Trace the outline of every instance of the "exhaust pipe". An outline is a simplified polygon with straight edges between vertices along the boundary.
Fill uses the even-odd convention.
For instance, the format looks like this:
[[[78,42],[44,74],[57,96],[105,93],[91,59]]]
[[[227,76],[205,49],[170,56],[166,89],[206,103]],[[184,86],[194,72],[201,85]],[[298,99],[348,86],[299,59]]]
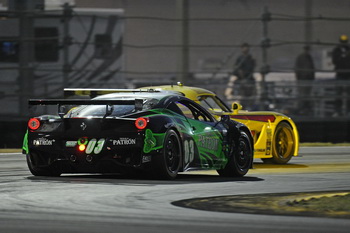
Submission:
[[[71,163],[72,162],[76,162],[77,158],[75,155],[71,155],[70,158]]]
[[[91,163],[93,159],[92,155],[87,155],[86,157],[86,161],[90,163],[90,161]]]

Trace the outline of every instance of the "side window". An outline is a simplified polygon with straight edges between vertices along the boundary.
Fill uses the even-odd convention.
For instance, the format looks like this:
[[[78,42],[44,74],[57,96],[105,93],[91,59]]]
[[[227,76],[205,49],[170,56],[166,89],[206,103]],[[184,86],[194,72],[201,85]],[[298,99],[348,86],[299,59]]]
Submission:
[[[176,104],[178,107],[186,117],[191,119],[195,119],[195,118],[191,110],[192,109],[190,109],[185,105],[179,102],[176,103]]]
[[[184,115],[183,111],[180,109],[178,105],[174,103],[170,103],[167,107],[167,109],[171,110],[172,111],[181,115]]]
[[[199,109],[194,105],[190,102],[186,101],[179,101],[181,102],[177,102],[176,104],[186,117],[192,119],[202,121],[209,121],[207,122],[214,121],[211,119],[213,118],[209,116],[204,112]]]
[[[218,98],[219,97],[209,96],[199,96],[198,99],[201,105],[202,106],[206,109],[212,110],[215,111],[222,112],[220,111],[228,112],[230,111]]]

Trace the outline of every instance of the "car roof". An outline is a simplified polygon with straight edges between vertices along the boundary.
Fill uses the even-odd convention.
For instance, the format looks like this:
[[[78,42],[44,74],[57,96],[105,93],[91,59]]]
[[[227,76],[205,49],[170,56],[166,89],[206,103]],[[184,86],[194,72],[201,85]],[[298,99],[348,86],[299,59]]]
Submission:
[[[177,95],[176,93],[167,91],[157,91],[152,90],[148,91],[143,91],[123,92],[119,92],[101,95],[93,99],[132,99],[139,98],[144,99],[142,98],[152,99],[156,99],[160,100],[164,98],[165,97]]]
[[[183,93],[185,93],[185,96],[190,99],[194,100],[197,99],[197,96],[206,95],[215,96],[215,93],[212,92],[206,89],[202,88],[186,86],[180,85],[182,84],[178,84],[176,85],[165,85],[150,87],[143,87],[141,88],[149,89],[162,90],[178,92],[182,94]]]

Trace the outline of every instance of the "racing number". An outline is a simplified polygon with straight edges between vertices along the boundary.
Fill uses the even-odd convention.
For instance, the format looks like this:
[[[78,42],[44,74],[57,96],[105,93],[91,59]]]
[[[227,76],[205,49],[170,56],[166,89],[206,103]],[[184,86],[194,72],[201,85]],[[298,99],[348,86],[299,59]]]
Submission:
[[[94,138],[90,140],[87,146],[85,153],[88,154],[92,154],[90,153],[94,152],[94,154],[98,154],[102,151],[105,141],[105,139],[103,138],[98,140],[98,141]]]
[[[191,163],[194,159],[194,141],[192,140],[186,140],[184,143],[185,160],[185,162],[186,164]]]

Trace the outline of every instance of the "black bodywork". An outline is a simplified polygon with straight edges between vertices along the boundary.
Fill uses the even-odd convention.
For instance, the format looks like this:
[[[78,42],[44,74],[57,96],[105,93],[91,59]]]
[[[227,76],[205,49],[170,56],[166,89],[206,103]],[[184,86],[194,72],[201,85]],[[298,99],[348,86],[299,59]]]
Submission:
[[[141,93],[117,94],[112,94],[99,97],[92,100],[30,100],[29,105],[58,105],[58,115],[43,115],[31,119],[36,119],[28,129],[23,145],[24,152],[27,156],[28,167],[34,175],[55,176],[65,173],[116,173],[138,169],[149,171],[162,178],[175,178],[178,172],[196,169],[216,169],[222,175],[244,176],[252,165],[253,157],[253,140],[247,126],[224,117],[221,121],[217,121],[204,108],[192,101],[182,96],[166,93]],[[71,106],[74,105],[82,105],[66,113],[61,106]],[[238,164],[238,170],[230,174],[228,166],[233,167],[232,163]],[[78,114],[93,108],[93,113],[82,116]],[[39,128],[33,128],[37,120],[40,124]],[[189,112],[179,108],[180,105],[186,107]],[[246,139],[241,142],[242,133]],[[246,155],[240,150],[246,150]],[[147,124],[144,129],[142,124]]]

